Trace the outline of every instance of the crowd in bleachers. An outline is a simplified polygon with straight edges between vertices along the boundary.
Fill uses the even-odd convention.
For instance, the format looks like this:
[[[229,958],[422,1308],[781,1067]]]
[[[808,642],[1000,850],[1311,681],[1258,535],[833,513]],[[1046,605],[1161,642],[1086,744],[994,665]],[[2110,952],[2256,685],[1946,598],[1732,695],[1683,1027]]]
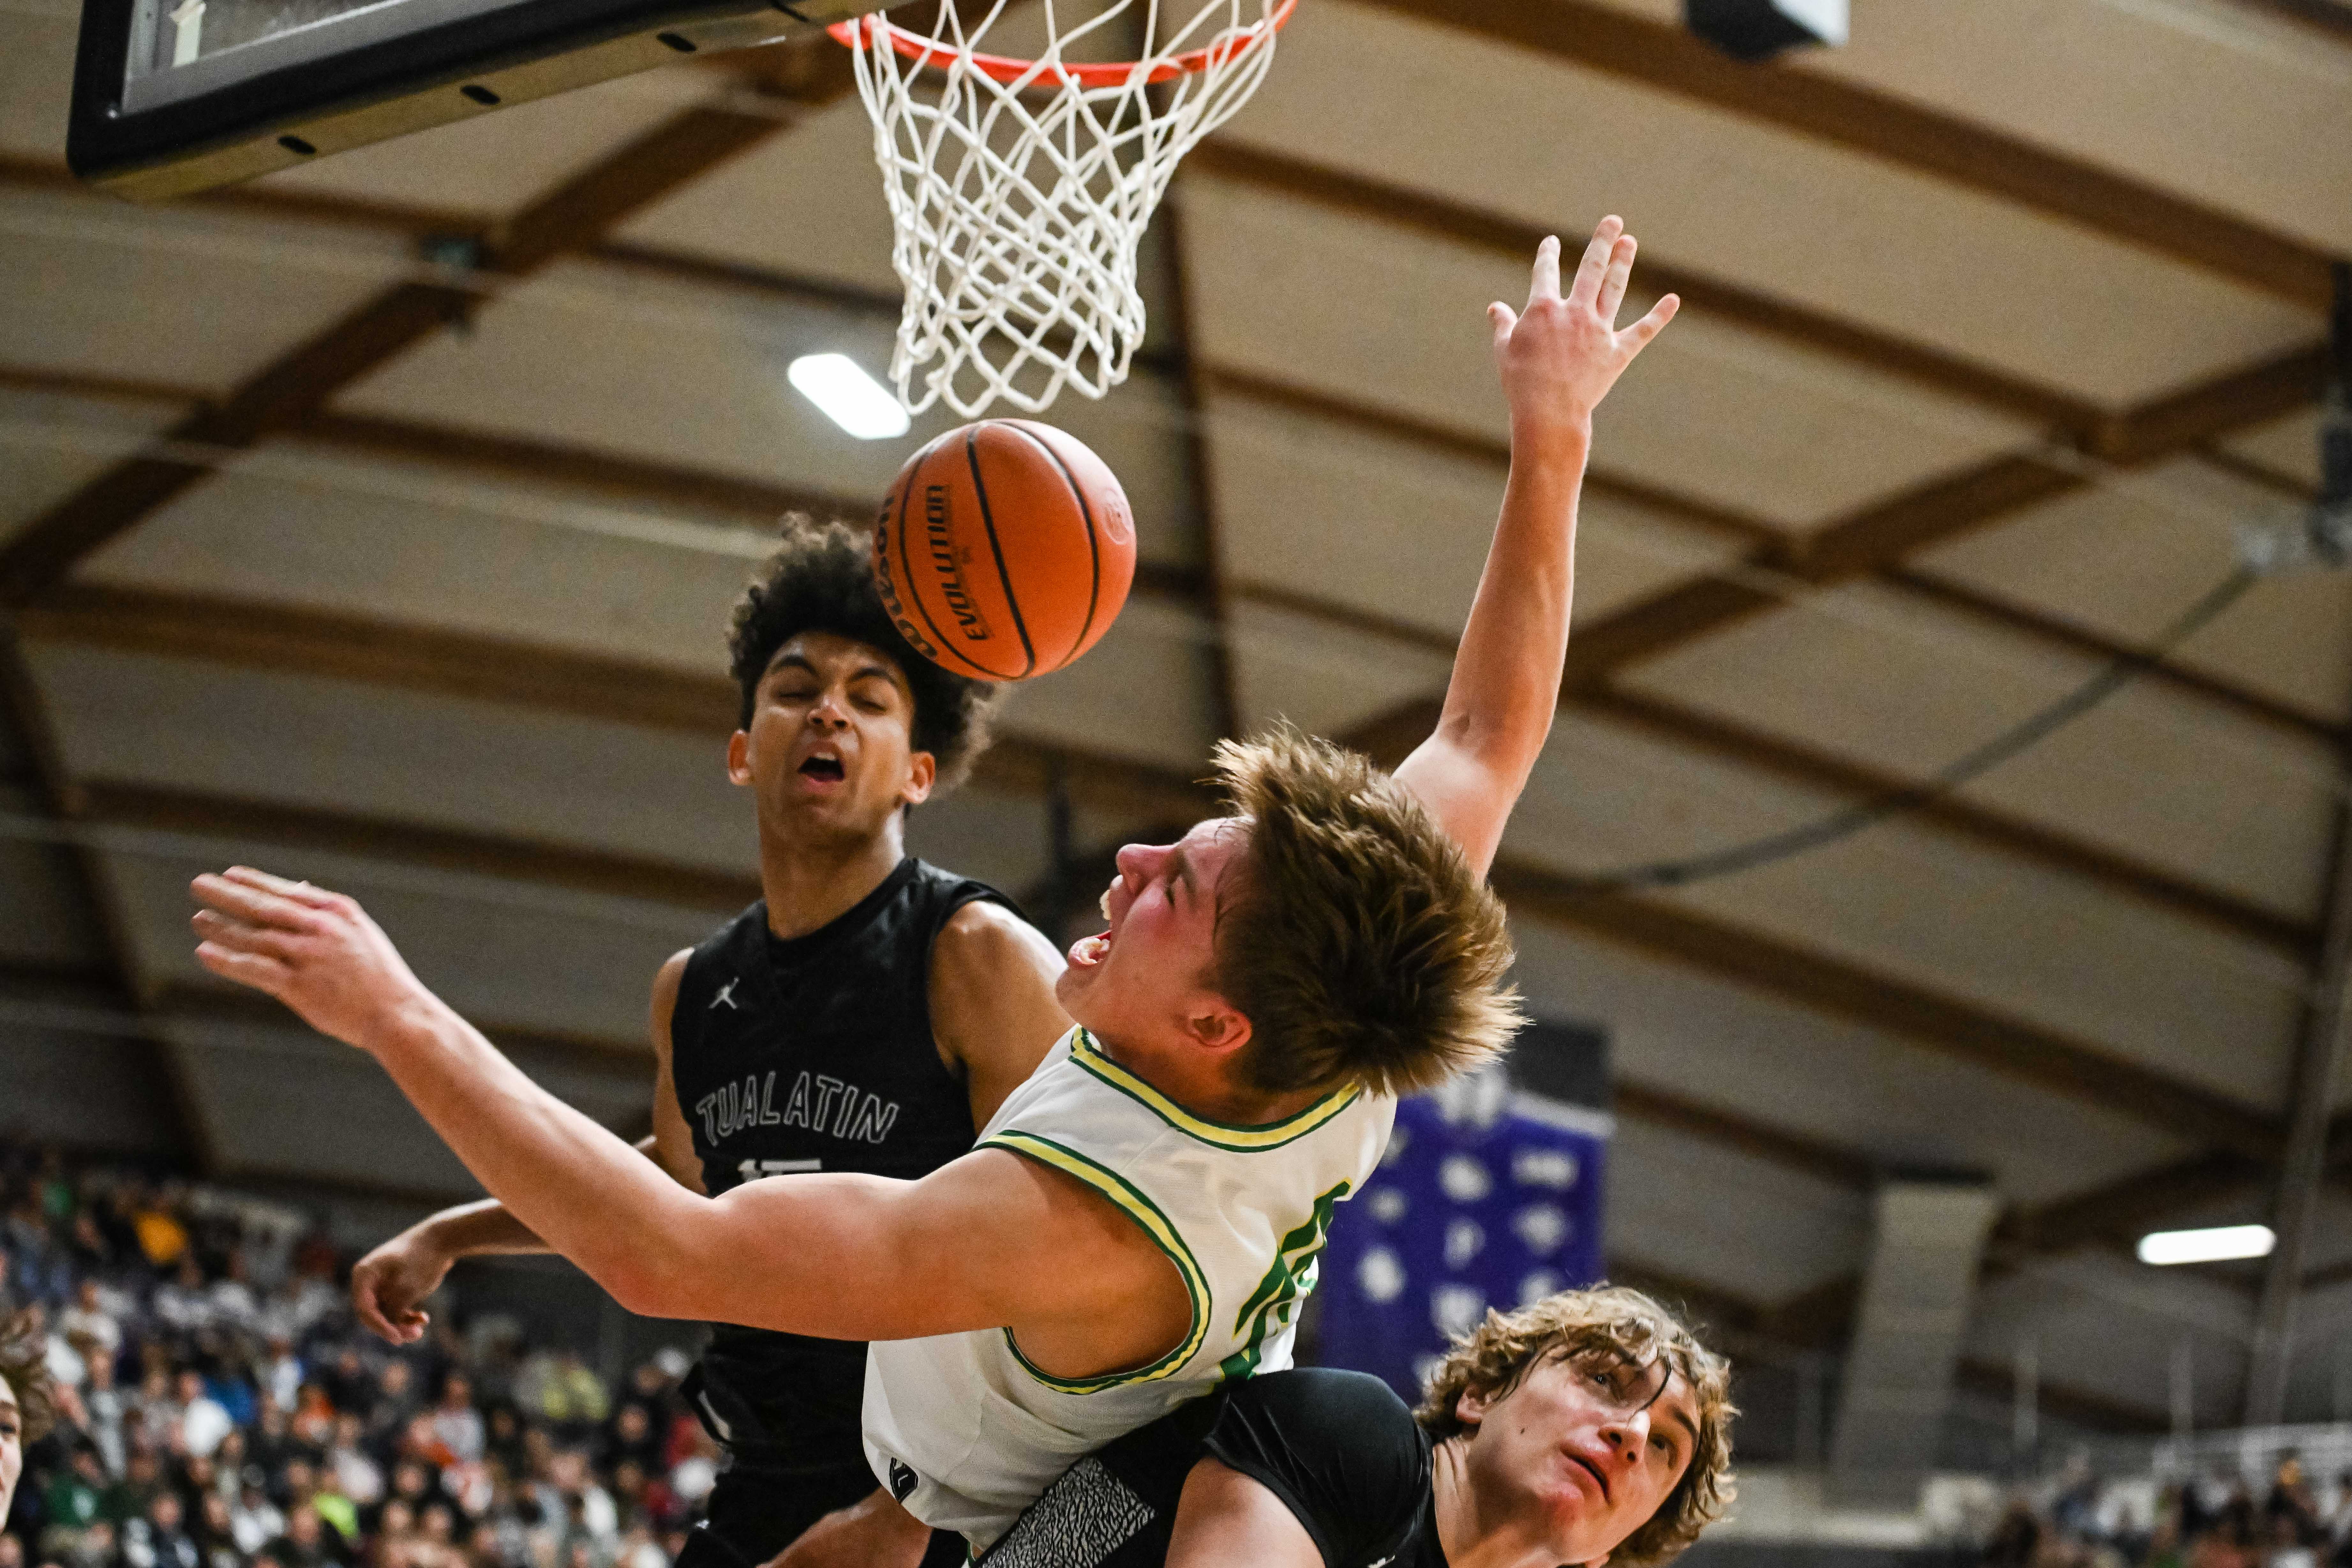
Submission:
[[[688,1414],[677,1389],[687,1361],[671,1350],[635,1368],[615,1391],[573,1352],[527,1343],[508,1318],[465,1323],[440,1312],[420,1343],[396,1350],[355,1327],[341,1288],[349,1265],[301,1215],[204,1188],[0,1146],[0,1313],[33,1312],[61,1406],[57,1429],[32,1447],[0,1543],[0,1568],[667,1568],[717,1472],[718,1449]]]
[[[2221,1469],[2168,1480],[2144,1476],[2104,1479],[2078,1458],[2031,1500],[2012,1502],[1983,1554],[1987,1568],[2352,1568],[2352,1472],[2324,1479],[2308,1476],[2300,1458],[2291,1453],[2281,1458],[2266,1485],[2256,1485]]]

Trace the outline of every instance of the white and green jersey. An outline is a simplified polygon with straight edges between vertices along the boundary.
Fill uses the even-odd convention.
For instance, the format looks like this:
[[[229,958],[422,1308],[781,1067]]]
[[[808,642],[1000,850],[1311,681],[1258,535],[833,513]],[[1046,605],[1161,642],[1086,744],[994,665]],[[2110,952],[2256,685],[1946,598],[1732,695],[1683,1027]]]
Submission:
[[[1242,1128],[1197,1117],[1106,1056],[1083,1028],[1073,1028],[997,1111],[977,1145],[1009,1150],[1078,1179],[1128,1213],[1173,1262],[1192,1297],[1192,1322],[1182,1340],[1157,1360],[1128,1372],[1075,1380],[1053,1377],[1027,1363],[1006,1329],[871,1344],[863,1401],[865,1447],[877,1477],[918,1519],[986,1548],[1075,1460],[1228,1379],[1289,1366],[1298,1302],[1311,1288],[1334,1206],[1360,1189],[1385,1150],[1395,1102],[1360,1089],[1339,1090],[1280,1123]]]

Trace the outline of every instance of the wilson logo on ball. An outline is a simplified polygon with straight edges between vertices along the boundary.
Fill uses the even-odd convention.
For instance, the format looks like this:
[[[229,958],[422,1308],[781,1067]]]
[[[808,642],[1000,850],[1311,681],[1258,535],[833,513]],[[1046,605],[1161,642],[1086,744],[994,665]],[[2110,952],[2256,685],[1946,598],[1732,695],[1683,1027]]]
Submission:
[[[1016,680],[1064,668],[1100,639],[1122,607],[1135,572],[1135,540],[1129,507],[1115,476],[1094,452],[1065,432],[1032,420],[981,420],[938,437],[908,460],[882,504],[876,529],[873,567],[879,594],[893,620],[918,652],[955,674],[987,680]]]

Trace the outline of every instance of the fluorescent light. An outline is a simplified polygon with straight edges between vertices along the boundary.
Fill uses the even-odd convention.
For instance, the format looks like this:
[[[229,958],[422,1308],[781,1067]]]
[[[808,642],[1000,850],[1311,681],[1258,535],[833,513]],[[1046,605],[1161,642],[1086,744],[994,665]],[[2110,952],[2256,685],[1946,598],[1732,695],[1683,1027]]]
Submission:
[[[2258,1224],[2152,1233],[2141,1237],[2137,1253],[2143,1263],[2162,1266],[2264,1258],[2273,1250],[2275,1237],[2269,1226]]]
[[[791,363],[786,373],[791,384],[848,434],[861,439],[885,439],[904,436],[911,426],[908,415],[893,394],[845,354],[828,353],[803,356]]]

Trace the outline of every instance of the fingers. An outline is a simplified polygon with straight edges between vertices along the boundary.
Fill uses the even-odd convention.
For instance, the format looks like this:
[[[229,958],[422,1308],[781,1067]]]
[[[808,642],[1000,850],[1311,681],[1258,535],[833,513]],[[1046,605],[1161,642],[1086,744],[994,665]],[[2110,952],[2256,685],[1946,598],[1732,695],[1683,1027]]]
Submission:
[[[1601,220],[1584,251],[1568,300],[1570,304],[1592,307],[1595,303],[1617,239],[1623,230],[1622,220],[1612,214]]]
[[[1540,241],[1532,273],[1529,298],[1530,307],[1540,300],[1560,299],[1560,242],[1557,236],[1550,236]]]
[[[365,1329],[390,1342],[396,1344],[402,1342],[400,1332],[385,1316],[378,1304],[376,1281],[372,1279],[362,1280],[355,1277],[352,1301],[354,1315]]]
[[[276,997],[290,981],[291,970],[281,959],[244,952],[209,940],[200,942],[195,951],[199,962],[215,973]]]
[[[233,866],[221,874],[224,879],[268,893],[271,893],[313,909],[330,909],[341,901],[341,896],[304,881],[298,881],[278,877],[249,867]]]
[[[199,903],[245,923],[292,931],[310,930],[317,906],[301,903],[256,881],[262,874],[236,868],[226,874],[203,874],[191,883],[191,892]],[[274,885],[280,879],[266,879]]]
[[[1506,349],[1517,320],[1517,314],[1507,304],[1497,301],[1489,305],[1487,311],[1492,335],[1493,345],[1498,356]]]
[[[1621,233],[1614,242],[1606,263],[1596,304],[1597,312],[1602,322],[1612,325],[1626,291],[1638,245],[1633,237]]]
[[[1659,299],[1648,313],[1620,335],[1621,342],[1630,344],[1628,359],[1641,351],[1675,315],[1679,307],[1679,296],[1670,293]]]
[[[301,940],[301,934],[277,928],[253,925],[223,915],[213,910],[200,910],[191,917],[191,924],[201,939],[230,950],[291,963],[299,956],[294,945]]]

